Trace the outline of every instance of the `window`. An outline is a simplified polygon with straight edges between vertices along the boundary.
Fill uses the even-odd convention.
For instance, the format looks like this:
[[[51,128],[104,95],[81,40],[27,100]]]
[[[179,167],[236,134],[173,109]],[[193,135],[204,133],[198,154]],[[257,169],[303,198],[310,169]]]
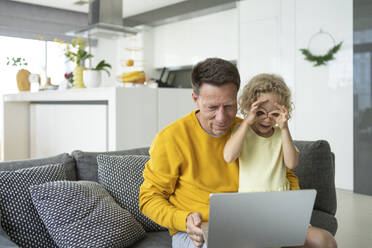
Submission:
[[[18,91],[16,80],[16,74],[19,69],[24,68],[34,74],[39,74],[41,77],[45,75],[45,56],[47,53],[47,74],[51,79],[51,83],[57,85],[64,79],[64,73],[70,71],[71,66],[68,62],[63,54],[63,46],[57,42],[28,39],[10,37],[0,36],[0,74],[1,78],[0,89],[0,95],[7,94],[17,93]],[[7,57],[21,57],[25,59],[28,64],[27,66],[18,67],[6,65],[7,61]]]

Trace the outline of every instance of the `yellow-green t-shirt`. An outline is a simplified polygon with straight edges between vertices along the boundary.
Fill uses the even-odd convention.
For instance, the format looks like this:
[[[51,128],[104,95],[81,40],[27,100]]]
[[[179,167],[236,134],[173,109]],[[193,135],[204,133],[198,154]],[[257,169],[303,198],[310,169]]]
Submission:
[[[286,167],[283,158],[281,131],[279,127],[274,127],[274,131],[272,136],[267,138],[260,136],[253,131],[250,126],[244,138],[242,150],[239,159],[239,192],[258,192],[273,191],[290,190],[290,185],[286,175]]]

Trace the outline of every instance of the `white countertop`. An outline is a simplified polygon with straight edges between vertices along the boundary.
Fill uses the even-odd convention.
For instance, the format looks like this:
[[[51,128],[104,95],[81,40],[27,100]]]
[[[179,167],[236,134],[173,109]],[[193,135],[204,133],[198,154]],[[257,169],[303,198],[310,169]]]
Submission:
[[[123,88],[108,87],[104,88],[100,88],[78,89],[73,89],[61,91],[57,90],[52,90],[36,92],[22,92],[15,94],[9,94],[3,96],[3,102],[21,102],[44,101],[103,101],[113,99],[117,93],[127,94],[126,93],[134,94],[138,92],[151,91],[157,91],[156,88],[143,87]]]
[[[191,94],[192,89],[188,88],[161,88],[139,87],[130,87],[126,88],[116,87],[103,87],[99,88],[72,89],[60,91],[58,90],[52,90],[36,92],[21,92],[14,94],[3,95],[3,102],[34,102],[53,101],[101,101],[114,100],[116,95],[124,96],[128,94],[141,95],[141,92],[161,92],[172,95],[177,93],[186,92]]]

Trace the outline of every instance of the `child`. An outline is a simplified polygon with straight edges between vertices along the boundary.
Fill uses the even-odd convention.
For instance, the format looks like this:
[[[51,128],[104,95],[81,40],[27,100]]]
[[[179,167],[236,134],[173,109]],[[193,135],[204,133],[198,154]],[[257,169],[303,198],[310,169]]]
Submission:
[[[281,77],[273,74],[259,74],[251,79],[248,84],[244,87],[242,94],[239,99],[240,110],[245,118],[240,125],[235,127],[232,135],[225,145],[224,152],[224,159],[228,164],[239,158],[239,192],[255,192],[289,190],[290,186],[286,176],[286,168],[293,169],[297,166],[298,160],[298,151],[293,142],[288,126],[287,122],[290,117],[291,107],[290,91]]]

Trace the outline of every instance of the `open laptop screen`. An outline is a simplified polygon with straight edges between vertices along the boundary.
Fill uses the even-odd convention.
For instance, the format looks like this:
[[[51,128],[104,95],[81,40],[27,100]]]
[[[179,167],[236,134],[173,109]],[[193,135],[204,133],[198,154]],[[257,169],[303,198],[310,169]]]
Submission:
[[[236,248],[259,247],[288,246],[303,245],[305,240],[313,208],[316,194],[316,190],[298,190],[294,191],[261,192],[249,193],[229,193],[211,194],[210,199],[210,207],[207,242],[209,248],[220,248],[232,247]]]

